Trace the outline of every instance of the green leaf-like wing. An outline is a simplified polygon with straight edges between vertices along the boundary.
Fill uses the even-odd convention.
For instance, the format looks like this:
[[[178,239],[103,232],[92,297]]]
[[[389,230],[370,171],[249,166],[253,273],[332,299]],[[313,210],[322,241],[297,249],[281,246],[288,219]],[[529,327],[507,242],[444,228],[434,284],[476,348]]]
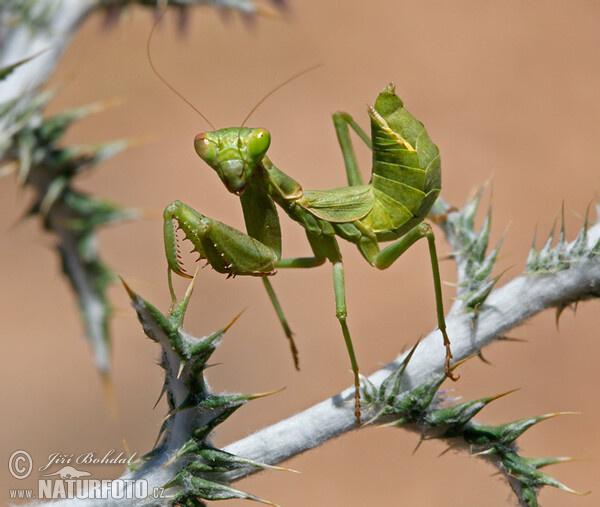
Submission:
[[[345,187],[322,191],[320,190],[314,190],[304,191],[303,195],[298,202],[305,209],[314,215],[327,221],[340,223],[358,220],[367,215],[372,208],[375,202],[375,197],[373,189],[370,185],[358,185],[356,186]]]

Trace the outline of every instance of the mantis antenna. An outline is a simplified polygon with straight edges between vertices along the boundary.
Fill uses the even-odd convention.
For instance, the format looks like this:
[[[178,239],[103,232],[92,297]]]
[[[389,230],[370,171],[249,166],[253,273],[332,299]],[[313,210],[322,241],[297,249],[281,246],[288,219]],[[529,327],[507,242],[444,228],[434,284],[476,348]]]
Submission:
[[[159,72],[152,61],[150,49],[150,44],[155,30],[158,24],[167,11],[166,7],[157,19],[152,28],[146,44],[146,48],[147,58],[151,68],[157,77],[172,91],[195,111],[210,125],[213,130],[217,130],[215,127],[210,120],[187,99],[166,80]]]
[[[319,63],[305,69],[295,74],[281,83],[271,90],[259,100],[259,102],[252,108],[243,121],[240,127],[243,127],[252,114],[258,109],[263,102],[273,94],[284,86],[303,75],[315,69],[324,65],[323,63]]]

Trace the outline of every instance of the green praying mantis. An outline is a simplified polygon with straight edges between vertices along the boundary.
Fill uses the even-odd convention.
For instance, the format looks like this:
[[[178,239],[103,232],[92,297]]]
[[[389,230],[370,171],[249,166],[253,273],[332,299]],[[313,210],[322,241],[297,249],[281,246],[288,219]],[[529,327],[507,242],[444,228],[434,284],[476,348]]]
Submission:
[[[171,292],[175,300],[171,279],[171,272],[187,278],[179,253],[175,224],[183,231],[197,253],[218,272],[231,276],[256,276],[261,278],[290,344],[296,368],[298,368],[298,357],[291,331],[269,279],[279,268],[314,268],[328,261],[332,264],[336,311],[349,356],[354,377],[356,422],[360,423],[359,369],[348,327],[343,263],[337,241],[338,237],[355,244],[370,266],[385,270],[419,239],[427,237],[434,282],[438,326],[443,337],[446,375],[455,380],[450,370],[451,350],[445,323],[439,269],[432,226],[423,222],[441,191],[441,171],[439,149],[431,140],[422,123],[408,112],[391,83],[378,96],[373,107],[368,108],[372,133],[370,138],[347,113],[334,113],[333,120],[344,159],[348,186],[329,190],[304,190],[300,184],[275,166],[266,154],[271,140],[269,132],[263,128],[231,127],[197,134],[194,143],[195,151],[217,174],[229,192],[240,198],[247,233],[199,213],[181,201],[174,201],[164,209],[164,238]],[[282,258],[280,225],[277,206],[304,229],[313,253],[312,257]],[[350,135],[351,128],[373,152],[372,176],[368,184],[363,184]],[[381,250],[379,243],[394,241]]]

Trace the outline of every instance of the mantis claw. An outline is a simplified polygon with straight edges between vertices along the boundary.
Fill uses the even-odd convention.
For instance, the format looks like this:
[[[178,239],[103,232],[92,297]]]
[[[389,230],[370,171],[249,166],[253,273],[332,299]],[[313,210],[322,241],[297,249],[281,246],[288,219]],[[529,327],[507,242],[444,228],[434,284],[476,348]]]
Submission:
[[[179,252],[179,247],[177,242],[177,246],[176,261],[177,263],[178,271],[174,271],[178,274],[183,277],[188,278],[193,278],[185,269],[183,265],[182,259]]]
[[[450,365],[450,358],[447,358],[445,362],[445,371],[446,377],[455,382],[459,380],[460,379],[460,375],[455,375],[452,373],[452,369]]]
[[[173,218],[169,216],[165,216],[164,227],[165,248],[169,269],[180,276],[187,278],[194,278],[188,273],[187,273],[183,265],[180,247],[180,241],[176,234],[176,230]],[[179,224],[177,224],[179,229],[180,229]]]

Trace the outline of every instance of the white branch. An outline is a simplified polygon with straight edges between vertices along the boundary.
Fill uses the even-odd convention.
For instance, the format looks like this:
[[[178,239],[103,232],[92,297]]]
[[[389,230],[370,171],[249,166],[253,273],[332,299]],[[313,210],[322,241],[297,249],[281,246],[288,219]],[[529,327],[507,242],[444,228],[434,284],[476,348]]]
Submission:
[[[519,276],[501,288],[492,291],[475,320],[472,313],[457,313],[449,315],[446,321],[454,355],[456,361],[472,356],[483,347],[544,309],[563,306],[571,302],[600,296],[600,255],[589,255],[579,261],[570,263],[568,269],[548,274]],[[268,464],[277,464],[351,430],[356,429],[352,402],[355,387],[350,387],[340,393],[304,411],[227,446],[224,450],[241,457]],[[398,396],[423,384],[433,376],[442,373],[445,355],[441,334],[436,329],[421,341],[405,371]],[[160,459],[152,459],[133,472],[126,473],[120,480],[146,480],[149,491],[159,488],[172,479],[174,470],[163,468],[166,456],[161,454]],[[368,377],[377,389],[386,377],[397,368],[407,353],[399,355],[393,362]],[[157,501],[152,499],[145,500],[103,500],[101,505],[156,505]],[[247,468],[223,474],[223,479],[231,481],[242,478],[260,470]],[[589,250],[600,240],[600,223],[588,230],[587,243]],[[97,504],[97,501],[73,499],[56,502],[61,505]],[[418,429],[416,425],[401,426],[410,430]],[[365,420],[370,416],[366,407],[363,413]],[[493,456],[484,456],[484,459],[493,460]]]
[[[51,8],[47,27],[34,30],[21,24],[9,27],[5,25],[0,34],[2,38],[2,51],[0,55],[0,68],[10,65],[43,51],[43,54],[14,71],[6,80],[0,88],[0,103],[17,98],[36,88],[49,77],[79,24],[93,8],[97,4],[97,0],[46,0],[38,3],[40,9]],[[3,17],[7,16],[7,12],[2,12]]]
[[[591,255],[579,261],[569,264],[569,268],[555,273],[539,275],[520,275],[503,287],[492,291],[475,320],[472,313],[451,313],[446,320],[448,333],[452,341],[452,349],[456,361],[472,356],[489,343],[544,309],[562,306],[574,301],[600,296],[600,255]],[[278,464],[307,450],[317,447],[328,440],[357,428],[354,418],[352,401],[355,390],[352,386],[300,413],[270,426],[227,446],[224,450],[241,457],[268,464]],[[404,373],[398,396],[423,384],[433,376],[443,372],[445,355],[441,334],[436,329],[420,342]],[[147,481],[149,489],[162,486],[172,478],[174,471],[169,468],[163,469],[164,456],[160,459],[152,459],[133,472],[125,474],[121,479],[142,479]],[[400,355],[392,362],[368,378],[377,389],[386,377],[397,368],[405,357],[406,353]],[[223,478],[231,482],[261,470],[246,468],[224,474]],[[590,249],[600,240],[600,223],[588,230],[587,244]],[[103,502],[103,505],[154,505],[157,501],[150,499],[146,502],[135,501]],[[82,505],[80,500],[58,502],[62,505]],[[401,426],[410,430],[419,430],[418,425]],[[366,406],[362,416],[366,421],[370,415]],[[482,456],[491,462],[498,457]]]
[[[97,0],[42,0],[35,7],[40,10],[49,9],[46,26],[34,30],[22,23],[14,25],[8,23],[9,7],[0,8],[0,69],[35,55],[39,55],[16,69],[0,84],[0,105],[19,98],[23,105],[29,101],[40,85],[44,83],[54,70],[59,60],[79,25],[97,4]],[[5,151],[11,146],[10,139],[12,134],[10,114],[0,120],[0,161],[6,156]]]
[[[481,348],[542,310],[600,294],[600,256],[595,256],[570,265],[569,269],[552,274],[526,276],[519,276],[504,286],[492,292],[475,321],[472,314],[451,314],[446,321],[455,361],[461,360],[478,353]],[[351,404],[342,402],[353,397],[353,386],[338,394],[304,411],[227,446],[225,450],[243,457],[271,464],[276,464],[315,447],[332,438],[356,428]],[[444,353],[441,334],[436,329],[421,341],[405,372],[400,391],[408,391],[422,384],[434,375],[443,371]],[[400,363],[406,354],[401,354],[396,360],[370,376],[369,380],[377,387]],[[600,223],[588,230],[588,247],[592,247],[600,238]],[[232,479],[237,479],[256,471],[246,470],[234,472],[228,476]]]

